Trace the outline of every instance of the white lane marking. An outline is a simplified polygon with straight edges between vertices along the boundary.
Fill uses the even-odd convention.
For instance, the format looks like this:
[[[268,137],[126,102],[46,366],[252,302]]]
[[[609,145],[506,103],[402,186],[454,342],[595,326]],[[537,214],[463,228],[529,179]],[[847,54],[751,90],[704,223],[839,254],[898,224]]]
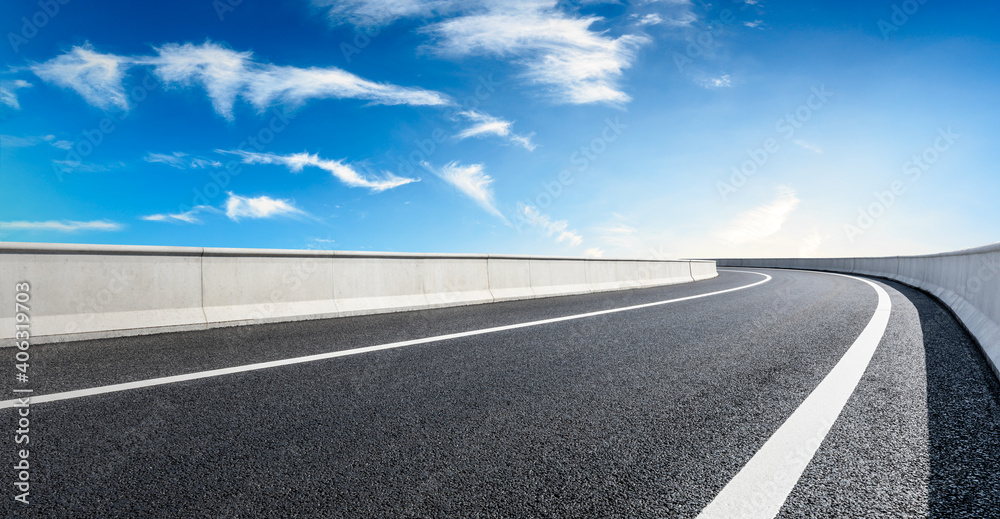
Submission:
[[[699,515],[697,519],[772,518],[776,516],[857,386],[886,330],[892,306],[889,296],[882,287],[865,279],[833,273],[821,273],[845,277],[865,282],[876,290],[878,297],[877,308],[869,323],[837,364],[793,413]]]
[[[745,271],[735,271],[765,276],[763,280],[747,285],[709,293],[618,308],[502,326],[383,344],[273,361],[151,379],[31,397],[29,403],[34,404],[72,399],[102,394],[231,374],[265,369],[269,368],[310,362],[396,348],[517,329],[651,307],[728,293],[753,287],[770,281],[772,277],[764,273]],[[13,407],[19,400],[7,400],[0,402],[0,409]]]

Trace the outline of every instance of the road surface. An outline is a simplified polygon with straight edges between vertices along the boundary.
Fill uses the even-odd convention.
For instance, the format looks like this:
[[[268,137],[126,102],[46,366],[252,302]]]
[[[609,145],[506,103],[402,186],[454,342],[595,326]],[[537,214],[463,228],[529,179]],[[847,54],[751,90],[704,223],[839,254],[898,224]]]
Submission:
[[[12,517],[260,516],[397,517],[718,517],[709,503],[727,501],[746,515],[763,514],[772,502],[779,517],[988,517],[1000,501],[1000,388],[973,341],[950,314],[926,294],[898,283],[821,273],[767,269],[721,269],[719,278],[685,285],[401,313],[33,346],[30,373],[30,505],[14,502],[16,470],[10,470],[1,512]],[[6,428],[3,455],[13,468],[19,448],[14,442],[20,408],[7,400],[0,414]],[[14,398],[14,349],[8,349],[10,379],[4,399]],[[815,399],[831,395],[833,385],[843,392],[843,403]],[[863,336],[876,338],[865,353]],[[794,429],[796,419],[809,434]]]

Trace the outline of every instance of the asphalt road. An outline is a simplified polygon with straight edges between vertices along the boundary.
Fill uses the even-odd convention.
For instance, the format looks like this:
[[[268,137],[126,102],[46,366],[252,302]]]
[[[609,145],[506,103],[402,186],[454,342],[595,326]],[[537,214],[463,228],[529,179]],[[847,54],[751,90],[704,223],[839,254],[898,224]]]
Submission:
[[[720,270],[719,278],[686,285],[415,312],[134,337],[32,347],[31,386],[36,396],[560,317],[703,294],[749,285],[772,275],[771,281],[741,290],[655,306],[276,367],[30,405],[30,505],[14,502],[16,470],[7,469],[0,515],[15,517],[695,517],[712,501],[839,362],[871,320],[877,304],[876,292],[863,281],[828,274],[762,269]],[[892,309],[885,332],[864,374],[781,508],[780,517],[998,517],[1000,485],[1000,388],[973,341],[946,310],[924,293],[893,282],[875,280],[891,297]],[[8,468],[16,464],[17,408],[0,409],[0,422],[6,429],[0,455]],[[10,375],[14,373],[14,349],[6,349]],[[6,396],[17,386],[4,381]]]

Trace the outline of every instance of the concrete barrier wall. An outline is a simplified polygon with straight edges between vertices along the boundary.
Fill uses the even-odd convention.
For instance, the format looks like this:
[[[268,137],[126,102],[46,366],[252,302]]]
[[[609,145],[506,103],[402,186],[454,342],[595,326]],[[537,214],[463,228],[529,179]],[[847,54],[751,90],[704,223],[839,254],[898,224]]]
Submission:
[[[695,281],[698,281],[712,278],[717,276],[716,266],[714,262],[706,261],[691,261],[689,265],[691,269],[692,277]]]
[[[719,267],[764,267],[797,268],[861,274],[892,279],[921,289],[934,295],[952,310],[980,344],[994,372],[1000,377],[1000,285],[1000,243],[967,250],[932,255],[865,258],[767,259],[732,259],[718,260]]]
[[[527,260],[529,265],[530,277],[530,284],[536,297],[543,296],[551,296],[564,294],[585,293],[590,291],[590,286],[587,281],[587,261],[576,261],[568,262],[564,260],[541,258],[532,258]]]
[[[673,284],[694,281],[691,272],[690,262],[666,262],[638,261],[637,264],[641,286],[656,286],[666,284]]]
[[[530,270],[528,262],[523,259],[515,257],[489,257],[487,261],[488,279],[490,290],[496,302],[536,297],[530,282]]]
[[[244,252],[238,249],[217,249],[200,255],[201,267],[198,273],[202,281],[203,322],[248,322],[258,320],[274,320],[306,314],[337,315],[339,310],[333,303],[333,264],[317,252],[300,256],[282,255],[262,250]]]
[[[17,243],[0,243],[0,295],[10,304],[0,304],[0,339],[12,339],[15,331],[14,284],[29,282],[30,335],[35,343],[151,333],[253,323],[322,318],[442,307],[683,283],[717,276],[714,262],[675,260],[651,261],[487,255],[419,254],[166,247],[109,246]]]

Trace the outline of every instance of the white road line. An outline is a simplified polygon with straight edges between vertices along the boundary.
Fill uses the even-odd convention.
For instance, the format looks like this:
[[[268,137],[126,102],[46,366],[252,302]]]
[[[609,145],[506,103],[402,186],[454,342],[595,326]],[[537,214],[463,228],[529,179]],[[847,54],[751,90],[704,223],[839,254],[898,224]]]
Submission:
[[[165,377],[30,397],[30,403],[34,404],[72,399],[108,393],[161,385],[283,366],[304,363],[377,351],[479,335],[591,317],[651,307],[690,300],[737,291],[763,284],[771,280],[771,276],[763,273],[746,271],[733,271],[744,272],[764,276],[763,280],[739,287],[691,296],[618,308],[528,322],[410,340],[286,359]],[[19,400],[7,400],[0,402],[0,409],[13,407]]]
[[[892,306],[889,296],[883,288],[869,280],[839,274],[823,273],[845,277],[865,282],[877,291],[878,303],[873,317],[854,343],[830,372],[793,413],[699,515],[697,519],[772,518],[776,516],[857,386],[886,330]]]

